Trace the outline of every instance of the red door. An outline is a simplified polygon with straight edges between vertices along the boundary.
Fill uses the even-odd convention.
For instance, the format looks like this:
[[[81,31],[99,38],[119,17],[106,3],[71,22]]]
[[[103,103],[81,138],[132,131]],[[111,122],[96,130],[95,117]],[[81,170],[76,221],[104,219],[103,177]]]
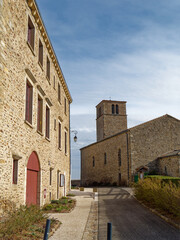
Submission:
[[[38,195],[38,187],[39,181],[38,183],[39,167],[39,161],[37,156],[35,152],[33,152],[30,156],[28,161],[27,168],[27,176],[26,193],[26,203],[28,206],[32,204],[37,204]]]

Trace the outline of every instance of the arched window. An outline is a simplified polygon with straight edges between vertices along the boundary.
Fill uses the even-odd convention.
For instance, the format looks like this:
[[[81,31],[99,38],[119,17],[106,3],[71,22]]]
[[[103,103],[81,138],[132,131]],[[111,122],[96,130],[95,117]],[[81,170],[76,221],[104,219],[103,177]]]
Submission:
[[[95,159],[93,155],[93,167],[95,167]]]
[[[119,114],[119,107],[116,103],[116,114]]]
[[[114,104],[112,104],[112,114],[114,114],[115,113]]]
[[[121,149],[119,149],[118,154],[118,158],[119,166],[121,166]]]

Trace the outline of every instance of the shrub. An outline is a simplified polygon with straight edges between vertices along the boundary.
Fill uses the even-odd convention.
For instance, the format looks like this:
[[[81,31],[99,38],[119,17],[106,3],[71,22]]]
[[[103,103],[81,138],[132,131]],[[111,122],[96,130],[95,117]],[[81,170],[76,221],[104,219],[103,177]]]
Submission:
[[[175,184],[176,186],[180,186],[180,178],[176,177],[165,176],[157,175],[149,175],[145,177],[148,178],[155,178],[160,179],[164,182],[168,183],[171,182]]]
[[[161,180],[162,179],[152,178],[148,178],[144,180],[140,180],[136,185],[135,183],[135,194],[136,198],[146,203],[155,208],[162,210],[179,218],[180,216],[180,188],[175,185],[171,181],[167,183]]]
[[[66,195],[69,197],[74,197],[75,195],[76,194],[72,194],[70,193]]]
[[[4,222],[0,224],[0,239],[6,239],[5,236],[10,236],[17,233],[22,232],[22,231],[27,229],[28,227],[36,222],[40,221],[48,217],[36,206],[33,205],[29,207],[25,206],[22,206],[18,209],[11,212],[9,212],[8,217]],[[11,239],[13,238],[9,238],[7,239]]]

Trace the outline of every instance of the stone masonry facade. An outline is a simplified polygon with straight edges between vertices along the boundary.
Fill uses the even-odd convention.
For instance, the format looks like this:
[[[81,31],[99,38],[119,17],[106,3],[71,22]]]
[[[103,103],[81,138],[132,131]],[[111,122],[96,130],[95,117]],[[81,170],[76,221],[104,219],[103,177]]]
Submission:
[[[112,135],[108,137],[87,146],[81,149],[81,181],[82,185],[103,184],[109,183],[116,185],[127,185],[133,180],[136,173],[136,169],[142,166],[147,166],[149,170],[157,170],[157,157],[168,151],[171,151],[180,147],[180,120],[177,119],[168,115],[164,115],[164,116],[157,118],[134,127],[118,132],[114,135],[114,129]],[[112,114],[111,117],[116,119],[117,115]],[[112,101],[111,104],[114,104],[118,101]],[[104,130],[98,130],[98,134]],[[103,127],[103,124],[96,127]],[[117,130],[122,126],[117,126]],[[174,165],[174,169],[178,168]]]
[[[56,199],[66,194],[70,186],[70,115],[70,104],[72,100],[65,80],[49,38],[42,20],[37,6],[35,0],[0,0],[0,102],[0,197],[11,200],[18,204],[26,204],[27,166],[29,157],[34,151],[39,159],[40,171],[38,182],[39,188],[38,193],[39,203],[41,206],[52,199]],[[32,123],[26,121],[27,81],[32,91]],[[37,125],[38,119],[38,101],[40,98],[42,105],[42,130],[38,131]],[[18,159],[17,183],[13,184],[13,161]],[[46,131],[47,107],[49,110],[49,136],[46,138]],[[33,31],[34,40],[33,45],[29,44],[28,39],[28,35],[31,30]],[[60,185],[60,174],[66,177],[64,184]],[[39,61],[39,56],[40,47],[44,48],[41,57]],[[61,125],[61,132],[58,130]],[[50,66],[48,71],[46,66]]]

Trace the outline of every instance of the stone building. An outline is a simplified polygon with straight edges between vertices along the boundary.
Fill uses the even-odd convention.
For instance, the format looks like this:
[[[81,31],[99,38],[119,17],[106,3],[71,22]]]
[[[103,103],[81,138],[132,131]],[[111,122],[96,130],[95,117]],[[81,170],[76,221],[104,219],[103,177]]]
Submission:
[[[97,112],[97,142],[84,147],[81,150],[81,179],[82,185],[89,185],[93,183],[108,183],[120,185],[129,184],[133,179],[137,171],[136,169],[140,167],[146,168],[150,171],[156,167],[154,160],[165,152],[177,149],[180,144],[180,120],[177,119],[169,115],[165,115],[128,129],[127,128],[126,101],[111,101],[103,100],[96,106]]]
[[[0,32],[1,36],[0,47],[0,197],[12,200],[18,204],[35,204],[42,205],[48,202],[52,199],[57,199],[66,194],[70,186],[70,105],[72,99],[62,72],[36,3],[34,0],[0,0]]]
[[[156,161],[158,173],[161,175],[168,175],[174,177],[180,177],[180,150],[175,150],[173,151],[172,151],[165,153],[157,158]]]

